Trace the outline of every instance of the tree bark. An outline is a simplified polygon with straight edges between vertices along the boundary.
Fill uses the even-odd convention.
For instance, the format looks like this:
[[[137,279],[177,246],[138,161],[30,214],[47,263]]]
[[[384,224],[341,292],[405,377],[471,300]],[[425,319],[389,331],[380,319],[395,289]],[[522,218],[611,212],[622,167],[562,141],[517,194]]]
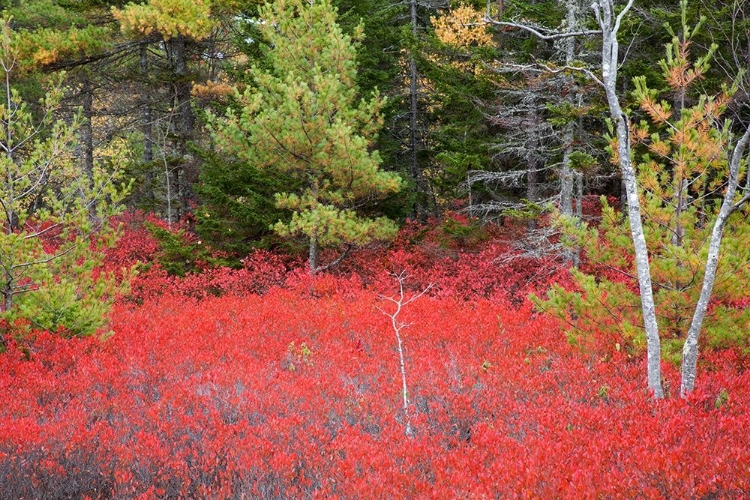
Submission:
[[[529,149],[527,164],[527,175],[526,198],[530,203],[535,203],[540,199],[539,190],[539,174],[542,165],[542,161],[537,153],[541,146],[538,134],[540,118],[535,109],[531,114],[529,127],[531,136],[530,141],[531,146]],[[527,229],[532,233],[537,227],[537,221],[534,216],[527,221]]]
[[[13,277],[10,273],[6,273],[6,282],[3,291],[3,312],[7,312],[11,310],[13,306],[13,296],[14,294]]]
[[[82,149],[81,159],[84,169],[89,181],[89,186],[92,187],[94,182],[94,163],[93,128],[92,124],[93,114],[93,90],[90,78],[86,75],[83,79],[82,100],[83,121],[79,131]]]
[[[583,174],[579,172],[575,174],[576,180],[575,210],[575,216],[577,220],[577,224],[580,224],[583,216],[583,210],[582,206],[583,200]],[[577,268],[579,267],[581,259],[581,250],[580,246],[576,246],[573,250],[573,266]]]
[[[728,184],[718,216],[712,231],[702,288],[683,348],[681,378],[681,395],[684,397],[694,390],[697,366],[698,350],[698,344],[703,321],[710,301],[718,267],[721,242],[726,224],[731,215],[750,199],[750,193],[746,194],[740,202],[735,204],[734,200],[739,183],[740,160],[750,141],[750,128],[748,128],[736,145],[730,159],[730,168]]]
[[[560,174],[560,208],[562,215],[569,218],[573,217],[573,206],[574,174],[571,167],[571,158],[574,150],[573,146],[575,135],[574,131],[576,124],[572,119],[565,127],[563,134],[563,148],[562,170]],[[575,32],[578,26],[578,0],[566,0],[566,29],[570,32]],[[575,37],[569,37],[563,40],[565,55],[565,64],[570,67],[575,59]],[[563,81],[564,87],[570,87],[576,90],[568,92],[567,99],[574,106],[580,90],[571,76],[566,76]],[[566,248],[563,257],[566,263],[578,266],[577,257],[579,250],[574,248]]]
[[[148,83],[149,77],[148,44],[145,41],[140,48],[140,66],[141,76],[143,80],[143,96],[144,100],[143,104],[142,117],[143,123],[142,130],[144,137],[144,163],[150,163],[154,161],[153,150],[154,139],[153,136],[152,111],[151,90]]]
[[[181,157],[181,164],[175,169],[176,189],[179,203],[176,216],[179,220],[188,207],[187,193],[189,188],[184,184],[186,180],[184,161],[187,157],[187,143],[193,137],[195,118],[191,108],[191,94],[192,84],[188,75],[186,51],[187,47],[187,40],[182,34],[170,39],[171,50],[172,68],[175,78],[175,95],[174,99],[176,112],[175,130],[178,140],[176,145]]]
[[[428,212],[423,205],[425,196],[427,192],[422,173],[419,166],[418,155],[419,146],[418,141],[418,73],[416,61],[416,57],[412,47],[409,60],[410,86],[410,109],[409,132],[410,164],[410,174],[415,185],[415,193],[416,197],[413,209],[413,214],[415,218],[425,218]],[[410,18],[412,34],[414,39],[414,43],[416,43],[418,32],[417,0],[410,0]]]
[[[170,40],[172,51],[172,68],[176,79],[175,84],[175,101],[177,113],[177,131],[183,141],[189,139],[192,135],[194,128],[194,116],[190,105],[191,99],[191,91],[192,85],[188,77],[187,61],[186,54],[187,42],[185,36],[180,35]],[[179,146],[184,149],[185,145],[184,143]]]
[[[602,80],[610,111],[610,115],[616,126],[618,144],[619,164],[626,192],[629,219],[634,247],[636,268],[641,299],[642,311],[647,342],[647,374],[648,386],[655,398],[660,399],[664,397],[661,380],[660,355],[660,340],[654,300],[648,251],[642,224],[639,195],[636,174],[632,163],[628,120],[621,107],[616,87],[619,62],[619,43],[617,38],[621,21],[633,5],[634,0],[630,0],[620,14],[616,15],[613,0],[602,0],[592,5],[599,25],[602,31]]]
[[[315,275],[318,271],[319,263],[319,250],[318,239],[315,231],[311,237],[310,235],[309,248],[309,256],[308,260],[309,270],[311,275]]]
[[[675,213],[675,224],[672,237],[672,244],[682,247],[685,231],[682,221],[682,215],[685,210],[687,210],[687,188],[688,182],[686,179],[678,178],[675,188],[677,192],[676,194]]]

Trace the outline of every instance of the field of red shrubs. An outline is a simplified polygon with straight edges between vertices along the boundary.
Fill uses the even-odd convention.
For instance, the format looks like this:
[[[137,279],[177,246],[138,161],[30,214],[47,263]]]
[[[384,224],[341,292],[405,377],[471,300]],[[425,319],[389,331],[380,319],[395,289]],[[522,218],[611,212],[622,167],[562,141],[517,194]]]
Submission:
[[[677,368],[664,364],[668,400],[654,402],[646,392],[644,358],[627,354],[605,339],[583,351],[571,348],[554,319],[535,313],[523,296],[555,276],[526,264],[497,265],[494,254],[503,250],[489,241],[471,253],[445,247],[393,248],[355,257],[369,264],[369,272],[308,277],[296,262],[263,251],[246,260],[244,269],[207,272],[176,280],[154,266],[136,279],[133,295],[114,307],[110,339],[62,339],[47,333],[0,356],[0,498],[515,498],[740,498],[750,493],[750,382],[745,359],[730,350],[703,355],[696,392],[687,400],[680,399]],[[386,271],[409,270],[408,293],[420,292],[428,281],[436,287],[402,311],[408,410],[404,413],[397,341],[387,315],[394,306],[379,295],[395,293],[395,283]]]

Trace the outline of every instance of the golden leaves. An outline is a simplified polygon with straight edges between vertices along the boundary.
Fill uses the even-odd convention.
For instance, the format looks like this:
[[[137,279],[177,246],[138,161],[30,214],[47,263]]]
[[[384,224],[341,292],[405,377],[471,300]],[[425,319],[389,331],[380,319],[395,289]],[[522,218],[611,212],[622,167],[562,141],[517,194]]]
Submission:
[[[44,66],[55,62],[58,58],[59,51],[56,49],[49,49],[41,48],[33,54],[33,63],[36,65],[40,65]]]
[[[209,36],[215,24],[211,16],[211,9],[209,3],[205,0],[151,0],[146,4],[129,4],[122,10],[113,7],[113,15],[120,24],[122,31],[126,33],[135,33],[146,36],[156,32],[165,38],[172,38],[181,35],[200,40]]]
[[[668,104],[664,102],[658,103],[649,96],[645,96],[641,101],[640,105],[643,110],[647,113],[654,123],[661,124],[666,123],[672,116],[672,114]]]
[[[610,157],[609,160],[611,164],[615,165],[619,165],[620,159],[619,146],[619,142],[616,138],[612,138],[609,142],[608,148],[610,153]]]
[[[681,41],[677,40],[672,43],[667,45],[668,49],[673,48],[676,56],[667,66],[665,73],[665,78],[670,87],[674,89],[682,89],[686,88],[696,80],[702,78],[703,74],[703,68],[699,65],[691,65],[689,58],[690,53],[689,48],[691,43],[689,39]]]
[[[664,157],[668,156],[670,152],[670,148],[669,144],[665,142],[660,140],[657,140],[648,145],[649,152],[650,151],[659,156]]]
[[[235,87],[234,87],[226,82],[209,80],[204,84],[194,84],[191,92],[194,97],[207,100],[223,100],[235,92]]]
[[[476,46],[484,47],[493,45],[492,37],[488,29],[488,25],[484,20],[483,13],[475,8],[463,4],[458,7],[441,16],[431,17],[436,36],[441,42],[460,47]]]

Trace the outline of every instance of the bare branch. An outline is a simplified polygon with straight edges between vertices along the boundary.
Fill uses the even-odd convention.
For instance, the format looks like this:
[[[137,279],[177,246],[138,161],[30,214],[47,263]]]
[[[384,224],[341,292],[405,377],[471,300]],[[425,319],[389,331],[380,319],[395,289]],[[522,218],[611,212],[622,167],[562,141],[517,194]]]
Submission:
[[[601,30],[582,30],[570,32],[551,32],[547,34],[541,32],[542,28],[535,28],[526,24],[517,22],[499,21],[492,18],[489,14],[485,14],[484,19],[485,22],[491,25],[509,27],[523,30],[532,34],[541,40],[550,41],[565,39],[573,37],[598,35],[602,33]]]
[[[565,65],[557,67],[553,67],[541,62],[538,62],[533,65],[509,64],[504,64],[505,67],[511,68],[517,71],[532,71],[540,73],[559,74],[568,71],[574,71],[583,73],[596,82],[600,86],[604,87],[604,84],[600,78],[587,68],[568,65]]]

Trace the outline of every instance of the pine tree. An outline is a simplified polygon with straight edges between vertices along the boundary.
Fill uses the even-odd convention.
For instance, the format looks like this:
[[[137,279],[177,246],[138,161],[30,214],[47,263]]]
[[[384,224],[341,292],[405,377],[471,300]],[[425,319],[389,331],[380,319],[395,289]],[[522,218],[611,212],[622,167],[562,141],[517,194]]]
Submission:
[[[367,202],[401,190],[401,180],[397,175],[379,171],[380,156],[370,149],[382,124],[379,113],[384,101],[376,94],[369,100],[358,100],[356,83],[356,40],[362,36],[361,28],[351,37],[344,34],[336,22],[336,13],[329,0],[309,4],[300,0],[279,0],[260,9],[261,32],[270,44],[264,67],[254,66],[250,71],[253,82],[238,98],[241,108],[236,112],[230,111],[224,120],[213,120],[217,138],[226,150],[235,152],[250,168],[268,169],[293,178],[295,189],[275,194],[276,206],[293,212],[290,220],[277,222],[274,226],[276,232],[284,237],[303,236],[309,244],[309,263],[311,274],[326,268],[332,264],[320,265],[319,250],[325,247],[364,245],[374,240],[389,239],[395,235],[396,225],[385,217],[374,218],[362,216],[362,208]]]

